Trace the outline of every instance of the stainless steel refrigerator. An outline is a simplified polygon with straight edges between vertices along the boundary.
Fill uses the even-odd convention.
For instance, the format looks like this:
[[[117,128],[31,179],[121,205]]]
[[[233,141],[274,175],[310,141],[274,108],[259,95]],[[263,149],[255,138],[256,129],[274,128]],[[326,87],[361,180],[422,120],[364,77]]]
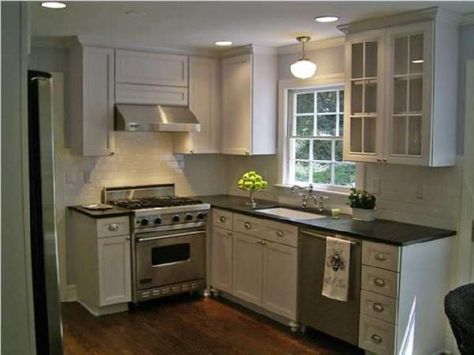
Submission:
[[[58,256],[55,209],[54,158],[54,125],[52,105],[52,83],[51,74],[37,71],[28,71],[28,119],[30,210],[31,246],[36,344],[38,354],[62,354],[62,332],[59,293],[58,270]]]

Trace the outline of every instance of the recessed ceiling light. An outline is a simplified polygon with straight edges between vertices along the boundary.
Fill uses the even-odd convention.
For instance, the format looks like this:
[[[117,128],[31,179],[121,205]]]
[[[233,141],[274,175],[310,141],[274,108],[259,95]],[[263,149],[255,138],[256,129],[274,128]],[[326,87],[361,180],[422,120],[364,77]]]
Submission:
[[[232,42],[230,41],[226,41],[220,40],[222,41],[216,41],[213,43],[217,46],[231,46],[232,44]]]
[[[414,64],[420,64],[424,63],[424,60],[422,59],[419,59],[415,60],[410,61]]]
[[[51,9],[62,9],[66,7],[66,4],[61,2],[48,1],[46,2],[42,2],[41,5],[43,7]]]
[[[335,21],[339,20],[339,18],[335,16],[319,16],[315,18],[315,21],[323,23],[335,22]]]

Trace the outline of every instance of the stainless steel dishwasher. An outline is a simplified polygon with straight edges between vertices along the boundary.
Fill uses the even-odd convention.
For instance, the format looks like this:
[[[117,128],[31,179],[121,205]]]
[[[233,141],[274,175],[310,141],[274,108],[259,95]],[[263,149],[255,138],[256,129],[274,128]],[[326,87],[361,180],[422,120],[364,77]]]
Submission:
[[[301,230],[300,235],[299,264],[298,303],[299,322],[305,326],[309,326],[317,330],[355,345],[358,344],[360,300],[361,265],[361,240],[343,237],[351,242],[351,251],[349,277],[349,293],[347,303],[331,299],[322,295],[326,248],[326,236],[334,236],[334,234],[311,230]]]

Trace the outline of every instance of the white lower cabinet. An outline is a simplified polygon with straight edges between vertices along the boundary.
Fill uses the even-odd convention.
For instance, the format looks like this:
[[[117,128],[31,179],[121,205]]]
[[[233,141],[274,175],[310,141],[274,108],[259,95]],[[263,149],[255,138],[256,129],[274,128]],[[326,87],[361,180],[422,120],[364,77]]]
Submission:
[[[128,310],[128,304],[131,300],[131,283],[130,236],[129,217],[125,216],[97,219],[74,210],[68,214],[67,229],[67,243],[71,245],[75,275],[77,299],[85,308],[95,315],[100,315]]]
[[[124,302],[129,302],[131,299],[131,284],[130,261],[130,238],[128,235],[118,237],[100,238],[97,243],[98,257],[98,274],[99,272],[100,301],[99,306],[104,306]]]
[[[296,319],[297,297],[297,248],[270,242],[266,242],[263,249],[263,283],[262,306],[266,309],[291,319]]]
[[[238,214],[233,214],[214,208],[213,216],[211,259],[211,283],[213,288],[227,292],[238,298],[289,320],[292,327],[296,325],[297,291],[297,240],[298,236],[296,227],[263,219],[259,219]],[[276,229],[283,232],[279,233],[281,242],[272,241]],[[228,221],[233,221],[233,224],[224,224]],[[255,235],[256,225],[259,233]],[[223,226],[227,229],[216,226]]]
[[[234,246],[233,269],[233,295],[251,303],[260,304],[262,297],[262,282],[263,278],[262,267],[262,243],[259,239],[236,232],[234,232]]]
[[[232,259],[233,247],[232,232],[228,230],[219,227],[213,226],[212,231],[212,238],[211,253],[212,257],[211,262],[211,282],[214,288],[219,289],[223,291],[230,292],[232,291]]]

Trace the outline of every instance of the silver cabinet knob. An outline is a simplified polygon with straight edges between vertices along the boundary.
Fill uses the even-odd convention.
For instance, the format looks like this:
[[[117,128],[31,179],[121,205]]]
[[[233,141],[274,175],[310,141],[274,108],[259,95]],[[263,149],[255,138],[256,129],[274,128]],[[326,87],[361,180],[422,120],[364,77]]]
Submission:
[[[375,278],[373,282],[375,286],[380,287],[386,286],[384,285],[386,284],[385,280],[384,280],[380,278]]]
[[[374,311],[378,312],[379,313],[384,311],[384,308],[382,304],[375,302],[372,307]]]
[[[228,237],[229,236],[232,236],[232,232],[228,231],[230,232],[227,232]]]
[[[281,231],[277,231],[276,235],[279,237],[283,237],[284,235],[285,234]]]
[[[373,334],[371,337],[372,341],[377,344],[380,344],[382,341],[383,340],[382,337],[376,334]]]
[[[384,254],[378,253],[379,254],[375,254],[374,258],[378,261],[384,261],[386,260],[386,256]]]
[[[112,231],[117,231],[119,229],[119,225],[114,223],[109,225],[109,230]]]
[[[252,229],[252,225],[248,222],[245,222],[244,225],[244,227],[248,230]]]
[[[227,219],[226,218],[225,216],[220,216],[219,220],[221,221],[219,222],[225,223]]]

